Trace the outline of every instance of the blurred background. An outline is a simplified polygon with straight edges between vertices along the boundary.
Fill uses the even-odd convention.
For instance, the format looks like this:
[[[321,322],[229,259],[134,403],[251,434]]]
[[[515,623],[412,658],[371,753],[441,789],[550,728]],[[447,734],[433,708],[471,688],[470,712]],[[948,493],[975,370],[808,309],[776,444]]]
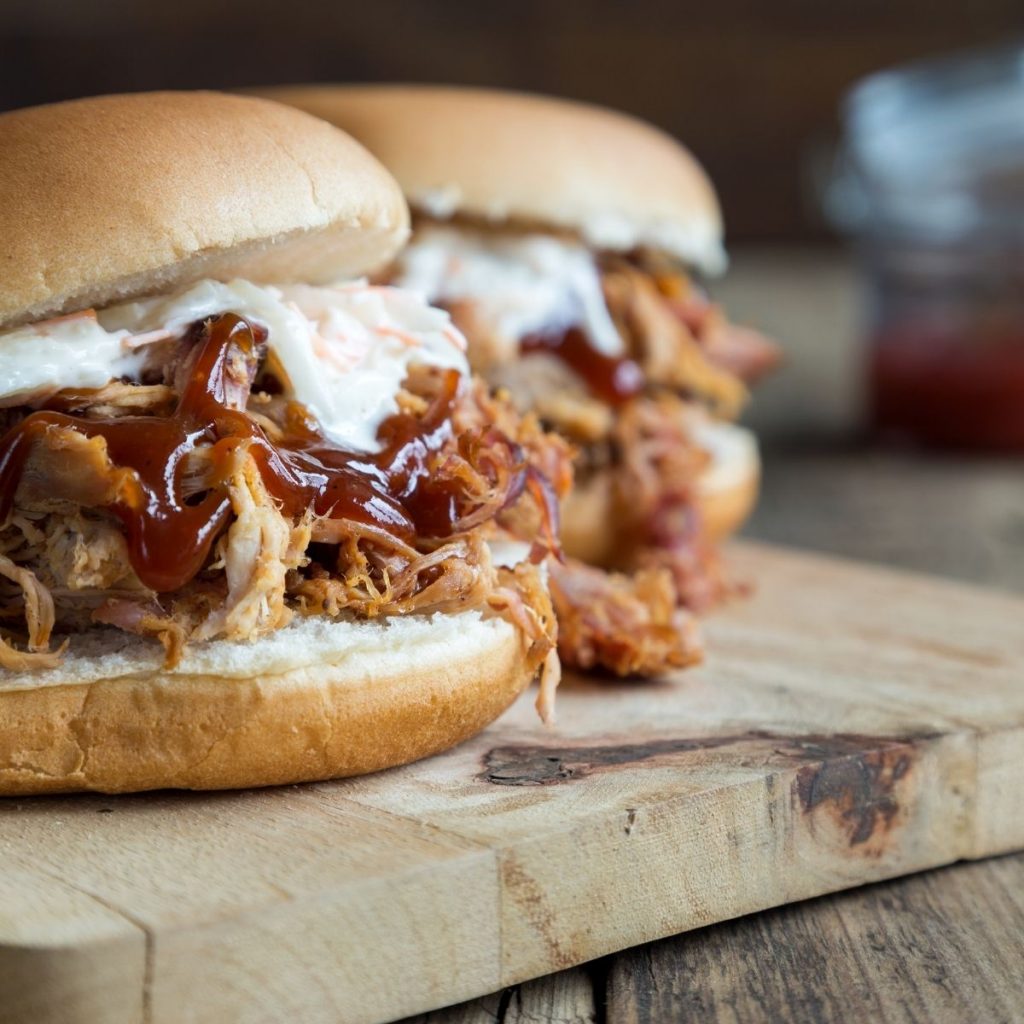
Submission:
[[[112,91],[326,81],[454,82],[528,89],[609,105],[648,119],[687,142],[709,170],[722,199],[733,266],[709,287],[735,320],[756,325],[780,339],[787,352],[787,366],[761,385],[746,418],[764,438],[767,460],[764,501],[748,532],[760,536],[1024,589],[1024,137],[1023,5],[1017,0],[860,0],[682,3],[665,0],[560,0],[347,3],[327,0],[258,5],[240,0],[155,2],[0,0],[0,109]],[[886,78],[842,104],[854,84],[877,71],[967,52],[970,56]]]

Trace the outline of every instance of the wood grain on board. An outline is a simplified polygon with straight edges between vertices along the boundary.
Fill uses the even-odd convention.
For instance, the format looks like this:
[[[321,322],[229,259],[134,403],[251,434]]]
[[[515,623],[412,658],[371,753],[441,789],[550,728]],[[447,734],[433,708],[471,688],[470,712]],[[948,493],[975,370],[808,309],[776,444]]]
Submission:
[[[255,792],[34,799],[0,804],[0,875],[22,871],[13,915],[0,908],[0,965],[10,1021],[81,1020],[379,1022],[464,1000],[636,944],[781,904],[968,858],[1024,848],[1024,600],[995,593],[763,547],[743,546],[735,551],[737,565],[759,583],[753,600],[737,604],[710,623],[708,665],[660,684],[569,682],[560,694],[558,727],[545,730],[525,698],[490,729],[455,751],[413,766],[363,779]],[[96,1006],[92,976],[104,977],[112,1010]]]
[[[780,908],[665,939],[454,1006],[405,1020],[401,1024],[642,1024],[771,1021],[781,1024],[825,1024],[837,1021],[871,1021],[880,1024],[961,1024],[965,1021],[1016,1021],[1024,1019],[1024,989],[1019,979],[1024,950],[1024,855],[1019,854],[949,867]]]
[[[1024,987],[1020,983],[1020,966],[1024,959],[1024,857],[1015,856],[971,864],[773,911],[625,952],[611,962],[601,997],[609,1024],[660,1024],[664,1021],[720,1021],[729,1024],[770,1019],[785,1024],[850,1020],[900,1024],[961,1024],[965,1021],[1018,1021],[1024,1019]],[[431,1024],[455,1024],[439,1014]]]

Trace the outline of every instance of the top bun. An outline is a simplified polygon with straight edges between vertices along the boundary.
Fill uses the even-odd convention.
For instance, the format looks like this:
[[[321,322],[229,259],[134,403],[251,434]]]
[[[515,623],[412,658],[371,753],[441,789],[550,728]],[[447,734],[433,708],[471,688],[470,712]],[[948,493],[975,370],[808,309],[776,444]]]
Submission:
[[[710,181],[691,153],[662,131],[626,115],[578,103],[517,93],[465,88],[386,85],[382,86],[300,86],[258,90],[259,94],[296,106],[348,130],[378,156],[397,178],[413,208],[438,218],[458,214],[494,222],[519,221],[572,230],[595,248],[624,251],[641,245],[661,250],[712,274],[724,269],[721,213]]]
[[[322,283],[367,272],[388,261],[408,237],[408,212],[398,186],[374,157],[344,133],[306,114],[261,99],[200,92],[172,92],[99,97],[0,113],[0,328],[179,286],[203,277],[243,276],[255,281]]]

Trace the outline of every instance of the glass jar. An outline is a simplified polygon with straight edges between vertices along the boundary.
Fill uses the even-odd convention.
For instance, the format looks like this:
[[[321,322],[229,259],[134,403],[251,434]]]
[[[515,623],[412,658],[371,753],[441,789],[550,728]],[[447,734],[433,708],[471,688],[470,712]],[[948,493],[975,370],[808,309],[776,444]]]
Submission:
[[[935,445],[1024,451],[1024,47],[1010,47],[931,62],[872,76],[853,88],[844,105],[844,138],[835,172],[825,197],[830,219],[854,239],[868,283],[868,321],[872,339],[869,374],[873,426],[879,431]]]

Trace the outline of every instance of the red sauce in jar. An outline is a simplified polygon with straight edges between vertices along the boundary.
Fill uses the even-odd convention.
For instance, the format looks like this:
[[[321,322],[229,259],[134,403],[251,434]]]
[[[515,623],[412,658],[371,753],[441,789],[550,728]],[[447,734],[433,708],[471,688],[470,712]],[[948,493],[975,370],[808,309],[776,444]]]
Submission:
[[[634,360],[624,357],[610,357],[595,349],[584,331],[578,327],[571,327],[564,331],[529,335],[519,343],[523,353],[546,352],[558,358],[583,380],[592,395],[612,406],[619,406],[642,391],[645,383],[643,371]]]
[[[431,473],[434,456],[454,436],[451,415],[459,384],[458,371],[444,371],[439,392],[423,415],[400,413],[386,420],[378,434],[383,450],[373,454],[355,453],[337,446],[319,432],[315,421],[296,402],[289,411],[285,440],[276,444],[232,399],[233,359],[253,359],[264,333],[233,313],[194,326],[189,339],[194,346],[188,377],[175,410],[169,417],[129,416],[106,419],[85,419],[52,407],[29,415],[0,439],[0,520],[7,519],[31,448],[50,427],[70,428],[88,437],[103,437],[111,464],[131,470],[134,484],[108,510],[122,522],[133,566],[142,583],[161,593],[178,589],[195,576],[207,560],[213,543],[229,522],[232,507],[227,492],[232,454],[244,444],[253,457],[265,486],[286,515],[298,520],[309,508],[318,516],[351,520],[378,528],[406,541],[449,536],[467,510],[467,497],[454,479]],[[213,470],[203,494],[186,495],[183,485],[185,461],[198,447],[209,448]]]
[[[1012,451],[1024,451],[1024,324],[1018,333],[1005,328],[962,334],[936,328],[910,325],[888,329],[876,337],[870,367],[873,421],[879,432],[900,435],[937,446]]]

